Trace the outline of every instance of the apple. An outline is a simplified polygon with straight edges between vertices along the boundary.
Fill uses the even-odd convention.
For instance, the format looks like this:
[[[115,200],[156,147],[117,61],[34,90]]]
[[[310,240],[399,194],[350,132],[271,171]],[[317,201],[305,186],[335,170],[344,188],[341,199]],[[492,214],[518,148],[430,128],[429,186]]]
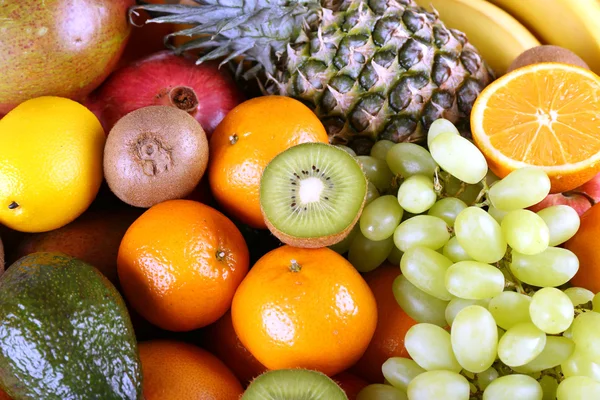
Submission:
[[[529,210],[536,212],[542,209],[555,205],[568,205],[575,209],[580,216],[594,205],[600,201],[600,173],[589,181],[577,188],[567,192],[562,193],[550,194],[543,200],[539,203],[529,208]]]

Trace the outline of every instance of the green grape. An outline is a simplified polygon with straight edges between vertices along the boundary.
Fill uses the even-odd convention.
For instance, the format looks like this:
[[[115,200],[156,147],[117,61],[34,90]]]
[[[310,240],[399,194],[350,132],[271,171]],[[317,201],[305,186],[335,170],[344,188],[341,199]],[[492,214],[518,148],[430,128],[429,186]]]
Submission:
[[[593,300],[594,297],[594,293],[587,289],[580,287],[571,287],[564,290],[564,292],[570,299],[574,306],[585,304]]]
[[[391,357],[383,363],[382,370],[385,380],[395,387],[405,392],[406,392],[409,384],[415,377],[426,371],[413,360],[408,358],[398,357]]]
[[[366,238],[359,230],[349,246],[348,259],[353,266],[360,272],[368,272],[374,270],[384,262],[391,252],[394,245],[393,237],[379,241],[373,241]]]
[[[446,223],[441,218],[425,215],[417,215],[401,223],[396,229],[394,233],[394,243],[401,251],[405,252],[411,248],[417,246],[424,246],[436,250],[442,248],[448,241],[450,237]]]
[[[549,245],[552,246],[557,246],[565,242],[576,234],[579,228],[580,224],[579,214],[572,207],[565,205],[554,205],[541,210],[537,213],[544,221],[548,227],[550,236]]]
[[[393,176],[385,161],[369,156],[357,156],[356,158],[361,166],[362,169],[366,176],[368,181],[373,183],[379,192],[384,192],[391,187]]]
[[[578,349],[584,351],[587,356],[596,361],[600,361],[600,313],[592,312],[587,312],[579,315],[573,322],[572,337]]]
[[[448,258],[454,262],[464,261],[468,261],[473,260],[466,252],[462,247],[455,236],[450,238],[450,239],[443,248],[443,254]]]
[[[413,143],[402,142],[396,144],[390,148],[386,156],[386,160],[389,167],[392,172],[406,178],[415,175],[423,175],[429,177],[433,177],[437,165],[427,150],[421,146]]]
[[[483,400],[508,400],[512,399],[517,400],[542,400],[543,394],[542,388],[538,382],[530,376],[518,374],[513,374],[500,377],[489,384],[483,394]]]
[[[355,151],[349,147],[344,145],[334,145],[337,147],[345,151],[349,154],[354,157],[358,156],[357,155]]]
[[[413,400],[469,400],[470,394],[470,388],[469,383],[466,378],[459,374],[454,372],[443,370],[436,370],[423,373],[412,380],[408,387],[408,399]]]
[[[508,245],[513,249],[523,254],[532,255],[538,254],[545,250],[548,246],[549,240],[549,231],[548,227],[542,218],[533,212],[528,210],[515,210],[507,213],[503,219],[501,225],[503,235]]]
[[[488,208],[488,213],[500,224],[501,224],[504,217],[510,212],[499,210],[491,205]]]
[[[472,142],[465,138],[452,132],[444,132],[435,137],[431,142],[429,147],[432,157],[441,168],[450,174],[462,181],[471,184],[479,183],[487,174],[488,168],[485,158],[481,152]]]
[[[475,373],[480,373],[490,368],[496,359],[498,340],[496,324],[492,315],[486,308],[478,305],[471,305],[460,311],[456,316],[451,327],[451,342],[453,351],[460,365],[466,370]]]
[[[415,246],[407,250],[401,259],[400,266],[403,275],[414,285],[423,291],[439,299],[449,301],[452,297],[446,288],[444,279],[447,269],[452,265],[452,261],[434,250],[421,246]]]
[[[380,241],[391,237],[402,219],[403,210],[400,206],[395,196],[390,195],[386,195],[378,198],[365,207],[360,218],[360,229],[362,234],[368,239],[374,241]]]
[[[414,325],[406,332],[404,344],[406,349],[413,360],[420,366],[428,371],[437,370],[439,369],[458,372],[462,369],[453,352],[452,347],[450,333],[437,325],[425,323],[419,323]]]
[[[597,362],[582,350],[576,348],[570,357],[561,364],[561,371],[565,377],[580,376],[586,376],[600,382],[600,362]]]
[[[498,325],[504,329],[509,329],[518,323],[527,322],[531,322],[529,311],[529,307],[531,302],[531,297],[515,292],[509,291],[505,291],[492,298],[489,303],[488,308]]]
[[[600,292],[596,294],[595,294],[592,300],[593,311],[596,312],[600,313]]]
[[[467,184],[452,176],[449,175],[443,179],[443,186],[444,192],[447,196],[460,199],[467,205],[473,205],[477,200],[483,188],[483,187],[480,183],[471,185],[472,184]]]
[[[469,306],[478,305],[483,307],[487,307],[490,299],[474,300],[457,298],[453,298],[448,304],[446,308],[445,313],[446,322],[451,326],[457,314],[463,309]]]
[[[349,249],[352,242],[360,230],[359,224],[355,224],[347,236],[341,241],[328,247],[333,250],[342,255],[348,252]]]
[[[544,349],[546,342],[546,334],[538,328],[533,323],[525,322],[516,325],[507,330],[498,343],[498,356],[503,363],[510,367],[515,367],[524,365],[530,362],[538,356]]]
[[[573,376],[564,380],[558,385],[557,392],[557,400],[585,400],[600,399],[600,383],[586,376]]]
[[[492,186],[488,193],[488,197],[494,207],[501,210],[510,211],[527,208],[540,202],[550,193],[550,180],[545,172],[541,169],[534,167],[525,167],[513,171]]]
[[[394,265],[399,266],[401,259],[403,255],[403,252],[401,251],[394,245],[390,254],[387,259],[387,261]]]
[[[449,132],[459,136],[459,131],[452,122],[443,118],[439,118],[432,122],[429,128],[427,135],[427,146],[430,147],[431,143],[435,137],[442,133]]]
[[[367,188],[367,192],[365,202],[365,207],[369,204],[376,199],[380,197],[380,194],[376,187],[372,182],[368,182]]]
[[[457,297],[476,300],[490,298],[497,295],[503,291],[505,282],[504,276],[500,270],[488,264],[475,261],[461,261],[449,267],[445,276],[445,283],[446,287],[451,294]]]
[[[571,340],[567,338],[559,336],[547,336],[544,348],[538,356],[526,364],[521,366],[513,367],[516,372],[528,374],[538,372],[556,367],[568,360],[574,351],[575,347],[575,343]]]
[[[477,386],[480,390],[484,390],[489,384],[499,377],[499,374],[497,370],[492,367],[489,368],[482,372],[477,374]]]
[[[565,293],[558,289],[551,287],[547,287],[539,290],[533,295],[529,309],[531,320],[541,330],[548,334],[557,334],[566,330],[572,324],[574,317],[574,307],[570,299]]]
[[[437,325],[442,327],[446,326],[445,316],[445,312],[448,302],[436,298],[426,293],[419,289],[407,280],[403,275],[399,275],[394,281],[392,287],[395,299],[404,312],[414,320],[418,322],[429,323]]]
[[[543,391],[543,396],[542,400],[556,400],[556,392],[559,384],[555,378],[549,375],[543,375],[538,381]]]
[[[515,277],[521,281],[527,284],[540,287],[556,287],[566,283],[577,273],[579,266],[579,262],[577,256],[567,249],[555,247],[548,247],[544,252],[534,255],[526,255],[513,251],[510,266],[510,270]]]
[[[435,204],[437,197],[433,187],[433,180],[427,176],[421,175],[413,175],[406,179],[400,186],[398,190],[397,197],[399,203],[402,208],[414,214],[419,214],[426,211]]]
[[[504,257],[507,248],[507,244],[502,234],[501,228],[497,221],[486,212],[480,208],[472,206],[461,211],[456,219],[454,227],[456,236],[460,244],[465,250],[474,260],[486,263],[493,263],[498,261]]]
[[[458,214],[468,206],[461,200],[457,198],[451,197],[447,197],[436,202],[428,211],[428,215],[439,217],[445,221],[449,227],[453,227],[455,221]]]
[[[406,393],[392,386],[383,384],[370,384],[362,389],[357,395],[356,400],[408,400]]]
[[[372,147],[370,152],[370,156],[377,159],[386,160],[387,154],[391,147],[397,144],[389,140],[379,140]]]

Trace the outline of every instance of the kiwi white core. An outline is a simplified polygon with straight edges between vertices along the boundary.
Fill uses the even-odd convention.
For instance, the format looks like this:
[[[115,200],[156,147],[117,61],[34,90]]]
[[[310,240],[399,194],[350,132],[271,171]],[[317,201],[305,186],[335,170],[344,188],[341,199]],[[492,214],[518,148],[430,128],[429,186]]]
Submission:
[[[310,177],[305,179],[300,180],[299,189],[299,199],[301,204],[305,204],[312,203],[320,201],[322,194],[324,190],[324,186],[323,182],[319,179],[314,177]]]

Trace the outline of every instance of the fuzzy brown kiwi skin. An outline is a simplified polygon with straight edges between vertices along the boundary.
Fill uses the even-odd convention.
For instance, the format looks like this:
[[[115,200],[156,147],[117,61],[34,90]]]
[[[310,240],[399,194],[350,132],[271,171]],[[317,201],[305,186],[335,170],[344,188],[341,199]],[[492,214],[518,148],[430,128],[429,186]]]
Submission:
[[[529,65],[544,62],[555,62],[564,63],[577,66],[586,69],[590,69],[588,65],[581,58],[571,51],[563,47],[552,45],[543,45],[534,47],[523,52],[512,62],[507,71],[507,73],[519,68]]]
[[[1,239],[0,240],[0,275],[4,272],[5,268],[5,259],[3,243]]]
[[[207,167],[209,154],[206,133],[197,121],[183,110],[168,106],[149,106],[134,111],[126,115],[117,122],[108,135],[104,153],[104,172],[107,183],[113,193],[124,202],[132,206],[146,208],[167,200],[182,198],[190,194],[199,183]]]
[[[330,246],[338,243],[347,237],[358,221],[364,208],[367,198],[368,191],[365,189],[365,196],[357,214],[352,222],[342,231],[336,234],[321,237],[309,238],[302,238],[289,235],[279,230],[274,226],[271,223],[267,217],[261,202],[261,212],[266,225],[270,232],[283,243],[293,247],[306,248],[320,248]],[[367,181],[365,177],[365,185],[367,185]]]

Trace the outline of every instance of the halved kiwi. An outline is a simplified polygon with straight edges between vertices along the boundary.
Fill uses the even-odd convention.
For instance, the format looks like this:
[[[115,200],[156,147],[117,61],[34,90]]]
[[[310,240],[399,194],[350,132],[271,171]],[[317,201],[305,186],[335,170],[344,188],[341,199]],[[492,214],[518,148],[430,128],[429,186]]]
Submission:
[[[350,154],[332,145],[321,143],[303,143],[292,147],[277,155],[266,167],[261,179],[260,192],[261,209],[267,226],[272,233],[283,242],[295,247],[316,248],[329,246],[339,242],[345,238],[358,220],[365,203],[367,191],[367,181],[359,164]]]
[[[241,400],[347,400],[348,398],[344,392],[331,378],[320,372],[303,369],[283,369],[270,371],[264,373],[253,380],[244,393]]]
[[[124,202],[133,206],[146,208],[167,200],[182,198],[190,194],[198,184],[206,169],[208,161],[208,142],[205,132],[198,122],[186,112],[177,108],[168,106],[147,106],[134,111],[126,115],[115,124],[107,138],[104,154],[104,174],[111,191]]]
[[[4,250],[2,241],[0,238],[0,276],[4,271],[5,265],[4,254]]]

